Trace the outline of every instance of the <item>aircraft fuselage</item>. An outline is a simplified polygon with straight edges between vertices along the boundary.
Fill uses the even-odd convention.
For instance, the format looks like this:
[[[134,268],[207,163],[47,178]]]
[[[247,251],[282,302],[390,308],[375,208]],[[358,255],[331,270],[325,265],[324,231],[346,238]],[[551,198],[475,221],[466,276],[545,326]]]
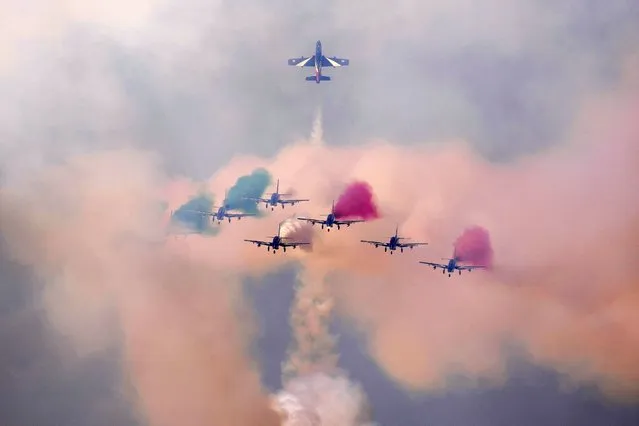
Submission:
[[[332,213],[326,217],[325,225],[328,227],[333,227],[334,224],[336,219],[334,214]]]
[[[274,193],[270,196],[269,203],[270,205],[275,206],[277,205],[280,199],[280,197],[278,193]]]
[[[322,48],[321,41],[318,40],[316,43],[315,62],[315,80],[317,84],[319,84],[321,80],[322,62]]]
[[[389,249],[391,250],[395,250],[397,247],[398,242],[398,238],[394,236],[390,238],[389,245]]]
[[[215,218],[216,220],[220,221],[224,220],[226,211],[226,209],[223,205],[222,207],[220,207],[216,213]]]
[[[456,269],[456,260],[454,259],[450,259],[447,266],[447,272],[451,273],[452,272]]]
[[[281,239],[282,238],[278,236],[274,236],[272,242],[272,249],[274,250],[278,250],[280,246]]]

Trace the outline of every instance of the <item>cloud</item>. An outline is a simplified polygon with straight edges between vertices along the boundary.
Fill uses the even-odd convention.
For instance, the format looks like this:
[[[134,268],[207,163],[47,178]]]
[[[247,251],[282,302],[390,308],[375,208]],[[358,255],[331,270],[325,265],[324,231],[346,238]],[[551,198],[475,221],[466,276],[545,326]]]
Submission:
[[[242,302],[242,287],[237,273],[232,273],[219,255],[212,264],[203,256],[193,256],[169,238],[164,245],[157,243],[163,235],[162,216],[156,209],[164,180],[154,156],[142,152],[125,150],[77,156],[59,165],[44,168],[37,174],[27,177],[19,186],[7,185],[0,194],[0,230],[14,260],[30,267],[44,285],[43,298],[48,318],[56,329],[71,340],[77,354],[84,357],[120,341],[123,348],[123,373],[135,391],[140,416],[153,425],[199,425],[217,421],[233,424],[279,424],[278,416],[269,407],[269,399],[261,390],[259,375],[247,350],[253,330],[252,318]],[[113,320],[121,331],[121,340],[113,332]]]
[[[338,1],[306,3],[292,11],[287,3],[244,2],[241,6],[191,0],[184,2],[143,2],[135,6],[119,4],[106,11],[96,3],[54,3],[47,14],[35,14],[21,3],[4,3],[10,22],[39,19],[25,38],[11,35],[3,38],[5,44],[21,54],[0,80],[6,110],[0,112],[3,121],[2,156],[16,156],[15,161],[28,167],[41,155],[52,156],[89,147],[112,148],[127,143],[161,152],[168,170],[201,179],[239,153],[272,156],[289,141],[304,135],[320,104],[327,138],[333,144],[361,143],[376,137],[404,144],[463,138],[472,142],[478,151],[498,161],[541,150],[563,136],[583,95],[607,87],[617,79],[619,59],[637,44],[636,7],[622,0],[606,3],[606,7],[588,7],[577,1],[543,4],[530,0],[507,1],[493,0],[479,7],[468,1],[403,1],[394,5],[392,15],[383,7],[372,9],[362,2]],[[316,38],[322,38],[327,53],[351,58],[351,68],[326,71],[336,77],[319,92],[284,61],[289,57],[310,53]],[[39,146],[38,156],[19,154],[14,145]],[[322,27],[321,35],[308,29]],[[50,28],[54,26],[56,37],[50,37]]]
[[[637,343],[633,336],[636,277],[629,262],[636,250],[638,200],[632,189],[637,184],[635,143],[639,131],[634,120],[639,99],[628,83],[615,91],[586,102],[566,144],[510,164],[494,165],[481,159],[465,144],[405,148],[379,142],[360,147],[337,148],[307,143],[289,147],[274,159],[256,162],[269,170],[277,170],[282,179],[296,182],[296,189],[314,201],[303,208],[328,211],[330,202],[345,180],[365,180],[372,185],[385,220],[367,223],[333,234],[315,233],[312,253],[293,252],[304,264],[333,274],[332,289],[339,311],[359,324],[368,337],[369,352],[390,375],[410,388],[425,389],[445,385],[448,375],[458,373],[499,383],[505,371],[504,343],[510,340],[523,344],[535,361],[552,366],[578,382],[595,382],[614,395],[638,388],[639,379],[630,359]],[[479,223],[489,232],[494,252],[494,272],[466,275],[451,285],[451,281],[418,264],[416,260],[449,256],[456,238],[469,226]],[[382,232],[392,223],[399,223],[406,235],[430,243],[419,259],[412,253],[392,259],[382,253],[363,253],[359,239]]]
[[[153,424],[165,424],[167,411],[185,413],[179,424],[198,424],[220,419],[239,425],[270,414],[246,347],[254,330],[237,282],[240,274],[260,275],[294,260],[330,274],[331,293],[339,311],[363,329],[369,352],[389,375],[411,389],[428,389],[443,384],[451,371],[499,380],[503,370],[502,341],[509,339],[522,343],[536,362],[552,366],[578,380],[594,380],[614,394],[636,389],[635,292],[636,176],[636,83],[587,105],[591,93],[610,91],[625,72],[630,76],[638,69],[620,60],[636,47],[638,10],[631,1],[613,1],[597,7],[574,0],[553,3],[490,1],[479,7],[468,1],[401,1],[389,9],[351,1],[310,2],[292,10],[287,2],[189,2],[116,2],[107,9],[95,1],[34,3],[6,1],[0,5],[0,154],[3,177],[0,230],[14,260],[30,266],[41,281],[49,321],[71,340],[80,355],[90,354],[117,339],[114,322],[123,329],[125,371],[140,395],[139,408]],[[217,198],[240,177],[262,167],[313,200],[295,213],[325,214],[348,180],[366,180],[374,189],[383,220],[355,225],[344,232],[313,235],[313,249],[273,257],[241,240],[273,234],[282,217],[274,215],[221,228],[217,239],[161,240],[167,217],[160,217],[158,201],[166,200],[170,212],[199,194],[200,180]],[[453,285],[407,256],[399,259],[363,251],[359,239],[385,232],[397,222],[407,235],[430,242],[423,257],[449,255],[456,236],[468,225],[481,224],[490,232],[496,263],[492,274],[466,276]],[[309,53],[316,38],[322,38],[327,53],[351,58],[350,68],[330,71],[335,80],[319,89],[285,64],[285,58]],[[285,145],[306,134],[314,118],[313,144]],[[176,384],[193,390],[175,394]],[[556,145],[570,134],[571,144]],[[218,347],[216,337],[230,343]]]
[[[257,169],[249,174],[238,178],[235,184],[228,192],[225,202],[233,209],[241,210],[243,212],[256,214],[260,213],[258,209],[255,201],[244,199],[247,198],[263,198],[264,192],[271,182],[271,176],[265,169]]]

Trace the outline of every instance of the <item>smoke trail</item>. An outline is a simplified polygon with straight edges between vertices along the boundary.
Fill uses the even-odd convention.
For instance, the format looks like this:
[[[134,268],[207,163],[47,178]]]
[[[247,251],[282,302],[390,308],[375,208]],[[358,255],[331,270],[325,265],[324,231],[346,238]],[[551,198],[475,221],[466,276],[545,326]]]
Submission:
[[[633,330],[637,321],[636,268],[639,204],[635,187],[639,185],[636,146],[639,128],[634,117],[639,109],[639,93],[626,85],[617,92],[584,105],[573,130],[571,139],[559,148],[514,163],[494,165],[479,159],[466,143],[410,147],[378,142],[359,147],[311,147],[307,143],[289,147],[274,159],[262,162],[265,167],[285,171],[285,178],[312,200],[329,199],[332,190],[346,179],[372,183],[376,198],[383,206],[392,206],[398,217],[388,217],[416,239],[428,241],[432,250],[448,247],[465,223],[482,223],[490,232],[490,243],[500,259],[493,273],[466,274],[454,287],[440,274],[432,274],[407,256],[391,260],[381,252],[363,253],[358,241],[389,225],[374,221],[328,237],[315,236],[312,253],[297,252],[306,265],[331,274],[331,293],[341,313],[355,320],[367,337],[368,351],[388,375],[406,387],[417,390],[447,386],[450,373],[499,384],[504,378],[508,356],[502,343],[513,339],[526,348],[537,362],[550,366],[579,382],[596,383],[613,396],[639,391],[639,370],[634,359],[639,343]]]
[[[329,329],[329,321],[334,302],[327,287],[323,273],[306,268],[300,272],[290,319],[293,332],[293,344],[289,351],[288,359],[283,368],[283,375],[284,381],[293,376],[308,375],[318,372],[333,373],[337,367],[336,342]]]
[[[290,320],[293,332],[293,341],[288,353],[288,358],[282,369],[284,389],[276,395],[276,403],[289,419],[283,424],[293,426],[309,424],[314,425],[358,426],[368,424],[369,414],[365,395],[359,386],[349,381],[344,372],[337,367],[338,357],[336,346],[336,337],[331,334],[329,324],[334,302],[327,284],[324,272],[307,266],[300,273]]]
[[[320,373],[316,373],[309,376],[292,378],[286,385],[275,397],[275,405],[285,418],[282,426],[376,426],[370,420],[370,416],[365,394],[360,387],[342,376],[334,376]]]
[[[289,218],[281,223],[281,235],[287,238],[290,242],[295,241],[295,242],[310,243],[299,247],[305,251],[312,251],[313,247],[313,228],[311,225],[292,218]]]
[[[265,424],[275,426],[279,422],[260,386],[259,378],[247,349],[252,330],[252,320],[242,302],[242,289],[236,273],[251,262],[239,267],[219,259],[227,270],[221,273],[215,257],[193,256],[169,245],[147,244],[162,233],[162,217],[154,214],[164,179],[145,153],[123,150],[75,157],[56,166],[46,167],[12,187],[3,187],[0,193],[0,231],[12,256],[21,264],[28,265],[44,284],[43,297],[49,321],[73,343],[77,354],[82,355],[101,350],[113,340],[114,318],[121,329],[125,375],[135,392],[140,415],[151,426],[197,426],[214,423],[245,425]]]
[[[322,113],[322,109],[320,105],[317,109],[315,118],[313,122],[312,127],[309,143],[314,146],[321,146],[323,143],[323,130]]]
[[[454,243],[454,252],[453,256],[458,260],[462,262],[467,262],[473,265],[482,265],[492,269],[493,252],[490,240],[490,236],[487,230],[479,226],[475,226],[467,229],[460,235]]]
[[[211,212],[213,204],[213,199],[211,194],[203,193],[186,202],[172,213],[170,227],[170,232],[180,233],[182,231],[190,231],[196,233],[207,235],[216,235],[219,231],[217,227],[213,227],[209,217],[196,212]]]
[[[258,168],[248,175],[238,178],[234,186],[229,189],[225,202],[230,209],[239,210],[246,213],[260,214],[255,201],[247,200],[243,198],[258,198],[263,197],[264,192],[271,183],[271,176],[267,170],[262,168]]]
[[[371,186],[367,182],[356,181],[349,185],[340,196],[335,206],[335,216],[339,219],[350,218],[375,219],[379,217],[378,211],[373,198],[374,198]]]

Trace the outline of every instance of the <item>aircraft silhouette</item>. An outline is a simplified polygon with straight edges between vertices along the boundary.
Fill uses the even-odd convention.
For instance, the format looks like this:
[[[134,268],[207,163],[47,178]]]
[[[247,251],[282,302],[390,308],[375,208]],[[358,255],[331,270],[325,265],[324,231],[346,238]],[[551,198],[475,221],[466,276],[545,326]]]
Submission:
[[[270,241],[266,241],[245,239],[244,241],[252,243],[257,245],[257,247],[261,247],[263,245],[267,246],[267,252],[273,250],[273,255],[281,247],[285,253],[287,247],[291,247],[294,249],[298,246],[304,245],[308,245],[311,243],[297,242],[290,243],[283,241],[290,239],[287,237],[281,237],[281,222],[278,228],[278,233],[276,236],[268,237],[273,239]]]
[[[254,201],[258,203],[265,203],[265,208],[271,207],[272,212],[279,203],[284,210],[285,204],[289,204],[293,206],[297,203],[301,202],[310,201],[309,199],[288,199],[288,200],[280,198],[283,196],[288,196],[293,194],[279,193],[279,180],[278,178],[275,192],[270,194],[269,198],[262,198],[244,197],[244,199]]]
[[[391,236],[388,242],[373,241],[367,240],[361,240],[362,243],[366,243],[374,245],[376,248],[380,246],[384,247],[385,252],[389,251],[392,255],[395,250],[399,248],[402,253],[404,248],[408,248],[412,249],[417,246],[423,245],[427,245],[428,243],[421,242],[413,243],[402,243],[401,240],[408,239],[411,238],[402,237],[398,236],[398,226],[396,226],[396,231],[394,236]]]
[[[296,219],[309,222],[313,225],[317,224],[321,224],[322,230],[326,227],[329,232],[331,227],[336,226],[339,231],[341,225],[345,225],[348,227],[354,223],[365,222],[365,220],[338,220],[335,216],[335,203],[333,200],[331,211],[331,213],[327,214],[325,220],[311,218],[299,217]]]
[[[318,84],[322,81],[330,81],[331,77],[322,74],[322,67],[338,67],[349,66],[350,60],[346,58],[328,57],[323,54],[322,45],[321,41],[317,39],[315,46],[315,54],[311,56],[302,56],[295,58],[288,59],[288,65],[299,67],[314,67],[315,74],[304,79],[307,81],[313,81]]]
[[[212,209],[217,209],[216,213],[203,211],[193,210],[183,210],[187,212],[197,213],[204,216],[208,216],[212,217],[213,221],[217,220],[220,225],[223,219],[228,219],[229,224],[233,218],[237,218],[239,221],[242,217],[257,216],[252,213],[233,213],[228,211],[231,210],[231,206],[227,203],[227,199],[228,191],[225,191],[225,198],[222,206],[218,207],[212,206]]]
[[[433,267],[434,270],[441,268],[444,275],[447,271],[450,278],[454,271],[458,271],[459,276],[464,269],[470,272],[474,269],[485,269],[487,266],[479,265],[458,265],[459,259],[455,253],[453,258],[442,258],[442,260],[448,260],[448,264],[442,264],[424,261],[420,261],[419,263],[428,265]]]

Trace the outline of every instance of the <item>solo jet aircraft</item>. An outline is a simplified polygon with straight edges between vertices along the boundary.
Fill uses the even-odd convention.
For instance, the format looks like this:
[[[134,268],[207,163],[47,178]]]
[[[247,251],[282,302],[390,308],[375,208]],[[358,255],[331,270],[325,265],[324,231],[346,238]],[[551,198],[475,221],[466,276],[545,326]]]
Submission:
[[[401,240],[409,239],[410,238],[402,237],[398,236],[398,226],[396,226],[396,231],[394,236],[391,236],[388,242],[373,241],[367,240],[361,240],[362,243],[366,243],[374,245],[376,249],[380,246],[384,247],[384,251],[386,252],[390,250],[390,254],[393,254],[394,250],[399,248],[402,253],[404,248],[408,248],[412,249],[417,246],[423,245],[427,245],[428,243],[421,242],[411,243],[402,243]]]
[[[271,207],[272,212],[279,203],[281,206],[284,210],[285,205],[289,203],[293,207],[296,203],[310,201],[309,199],[282,199],[281,196],[288,196],[292,194],[279,193],[279,180],[278,178],[275,192],[270,194],[269,198],[256,198],[246,197],[243,199],[254,201],[258,203],[265,203],[265,208]]]
[[[443,264],[435,263],[431,262],[421,261],[419,263],[428,265],[433,267],[434,270],[441,268],[444,275],[447,271],[449,278],[456,269],[460,275],[463,270],[467,270],[471,273],[473,269],[484,269],[487,267],[480,265],[458,265],[458,260],[455,256],[454,258],[442,258],[442,260],[448,260],[448,264]]]
[[[307,57],[302,56],[298,58],[292,58],[288,60],[288,65],[300,67],[315,67],[315,75],[306,77],[306,81],[314,81],[318,84],[322,81],[330,81],[331,77],[322,75],[322,67],[340,67],[349,65],[349,59],[334,57],[327,57],[323,54],[321,41],[316,41],[315,54],[311,56]]]
[[[298,246],[311,244],[310,243],[296,242],[291,242],[291,243],[283,241],[288,239],[288,237],[282,237],[281,234],[281,223],[278,228],[278,233],[276,236],[268,237],[273,239],[270,241],[250,240],[246,239],[243,241],[252,243],[257,245],[257,247],[261,247],[263,245],[267,246],[267,251],[273,250],[273,255],[281,247],[285,253],[287,247],[291,247],[294,249]]]
[[[313,225],[317,224],[321,224],[323,230],[326,226],[328,233],[330,230],[335,225],[339,231],[341,225],[345,225],[348,227],[354,223],[365,222],[365,220],[340,220],[336,219],[335,214],[335,203],[333,200],[332,206],[331,213],[328,214],[324,220],[311,218],[299,217],[296,219],[309,222]]]

